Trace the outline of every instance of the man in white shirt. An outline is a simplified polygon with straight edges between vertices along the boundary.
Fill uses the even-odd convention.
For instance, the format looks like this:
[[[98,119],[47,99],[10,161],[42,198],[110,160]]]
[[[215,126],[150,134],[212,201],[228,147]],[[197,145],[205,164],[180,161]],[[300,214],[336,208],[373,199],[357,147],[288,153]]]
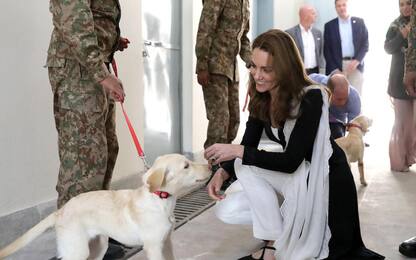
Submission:
[[[362,74],[364,67],[364,58],[368,50],[369,45],[368,40],[368,32],[363,19],[356,17],[350,16],[348,12],[348,0],[335,0],[335,6],[338,16],[338,17],[326,23],[324,30],[324,55],[326,62],[326,75],[336,69],[342,70],[352,85],[355,86],[359,93],[362,93],[363,76]]]
[[[313,27],[313,25],[316,19],[316,11],[314,7],[310,5],[302,5],[299,10],[299,24],[285,31],[292,36],[298,48],[308,75],[312,73],[319,73],[319,69],[324,67],[323,52],[323,40],[321,31]]]

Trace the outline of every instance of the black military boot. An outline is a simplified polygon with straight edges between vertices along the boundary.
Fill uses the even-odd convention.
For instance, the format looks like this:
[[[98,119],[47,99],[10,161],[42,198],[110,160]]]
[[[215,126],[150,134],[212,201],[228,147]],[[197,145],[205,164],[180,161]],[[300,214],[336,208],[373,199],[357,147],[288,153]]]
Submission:
[[[112,260],[122,258],[125,256],[125,252],[124,247],[122,244],[117,241],[110,238],[109,240],[108,247],[108,248],[104,257],[103,260]]]

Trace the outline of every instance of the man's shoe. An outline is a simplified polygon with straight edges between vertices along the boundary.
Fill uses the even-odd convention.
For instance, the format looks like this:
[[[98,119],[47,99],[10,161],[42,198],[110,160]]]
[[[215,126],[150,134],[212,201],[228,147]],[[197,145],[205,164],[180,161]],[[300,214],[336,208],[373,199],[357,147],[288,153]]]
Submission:
[[[124,257],[125,256],[125,252],[123,246],[115,244],[116,243],[109,242],[108,244],[108,248],[104,257],[103,260],[112,260]]]
[[[416,237],[413,237],[401,243],[399,247],[399,252],[407,257],[416,258]]]

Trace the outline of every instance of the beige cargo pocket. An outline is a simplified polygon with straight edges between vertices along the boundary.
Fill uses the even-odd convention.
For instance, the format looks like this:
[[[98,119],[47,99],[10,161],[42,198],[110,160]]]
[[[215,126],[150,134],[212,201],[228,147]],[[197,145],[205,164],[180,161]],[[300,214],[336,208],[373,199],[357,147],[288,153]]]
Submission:
[[[84,161],[88,162],[92,152],[99,151],[99,154],[105,153],[100,148],[106,147],[105,140],[105,126],[107,110],[102,99],[92,94],[76,93],[69,91],[64,91],[56,94],[56,111],[55,115],[59,136],[59,143],[60,147],[64,147],[75,161],[80,164],[81,172],[83,175],[87,172],[85,167],[91,166],[90,163],[83,164]]]
[[[48,74],[53,93],[55,93],[55,92],[60,84],[66,77],[66,73],[65,69],[66,65],[66,59],[64,58],[50,58],[52,59],[48,59],[46,65],[44,66],[48,68]]]
[[[68,90],[59,94],[59,99],[57,111],[59,111],[58,115],[59,127],[65,136],[71,136],[72,141],[82,145],[89,141],[91,136],[100,135],[104,131],[107,113],[107,110],[105,102],[102,98],[89,94],[70,93]]]
[[[81,93],[69,91],[63,91],[59,96],[59,107],[70,110],[76,111],[80,113],[101,113],[105,112],[106,103],[105,96],[99,94],[85,93]]]

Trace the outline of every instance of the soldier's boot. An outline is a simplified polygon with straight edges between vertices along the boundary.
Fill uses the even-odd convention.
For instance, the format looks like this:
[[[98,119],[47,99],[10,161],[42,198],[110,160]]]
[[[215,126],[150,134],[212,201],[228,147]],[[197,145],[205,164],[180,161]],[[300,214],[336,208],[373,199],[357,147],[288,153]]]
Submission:
[[[103,260],[112,260],[124,257],[125,253],[124,246],[117,241],[110,238],[109,240],[108,247],[108,248],[104,257]]]

